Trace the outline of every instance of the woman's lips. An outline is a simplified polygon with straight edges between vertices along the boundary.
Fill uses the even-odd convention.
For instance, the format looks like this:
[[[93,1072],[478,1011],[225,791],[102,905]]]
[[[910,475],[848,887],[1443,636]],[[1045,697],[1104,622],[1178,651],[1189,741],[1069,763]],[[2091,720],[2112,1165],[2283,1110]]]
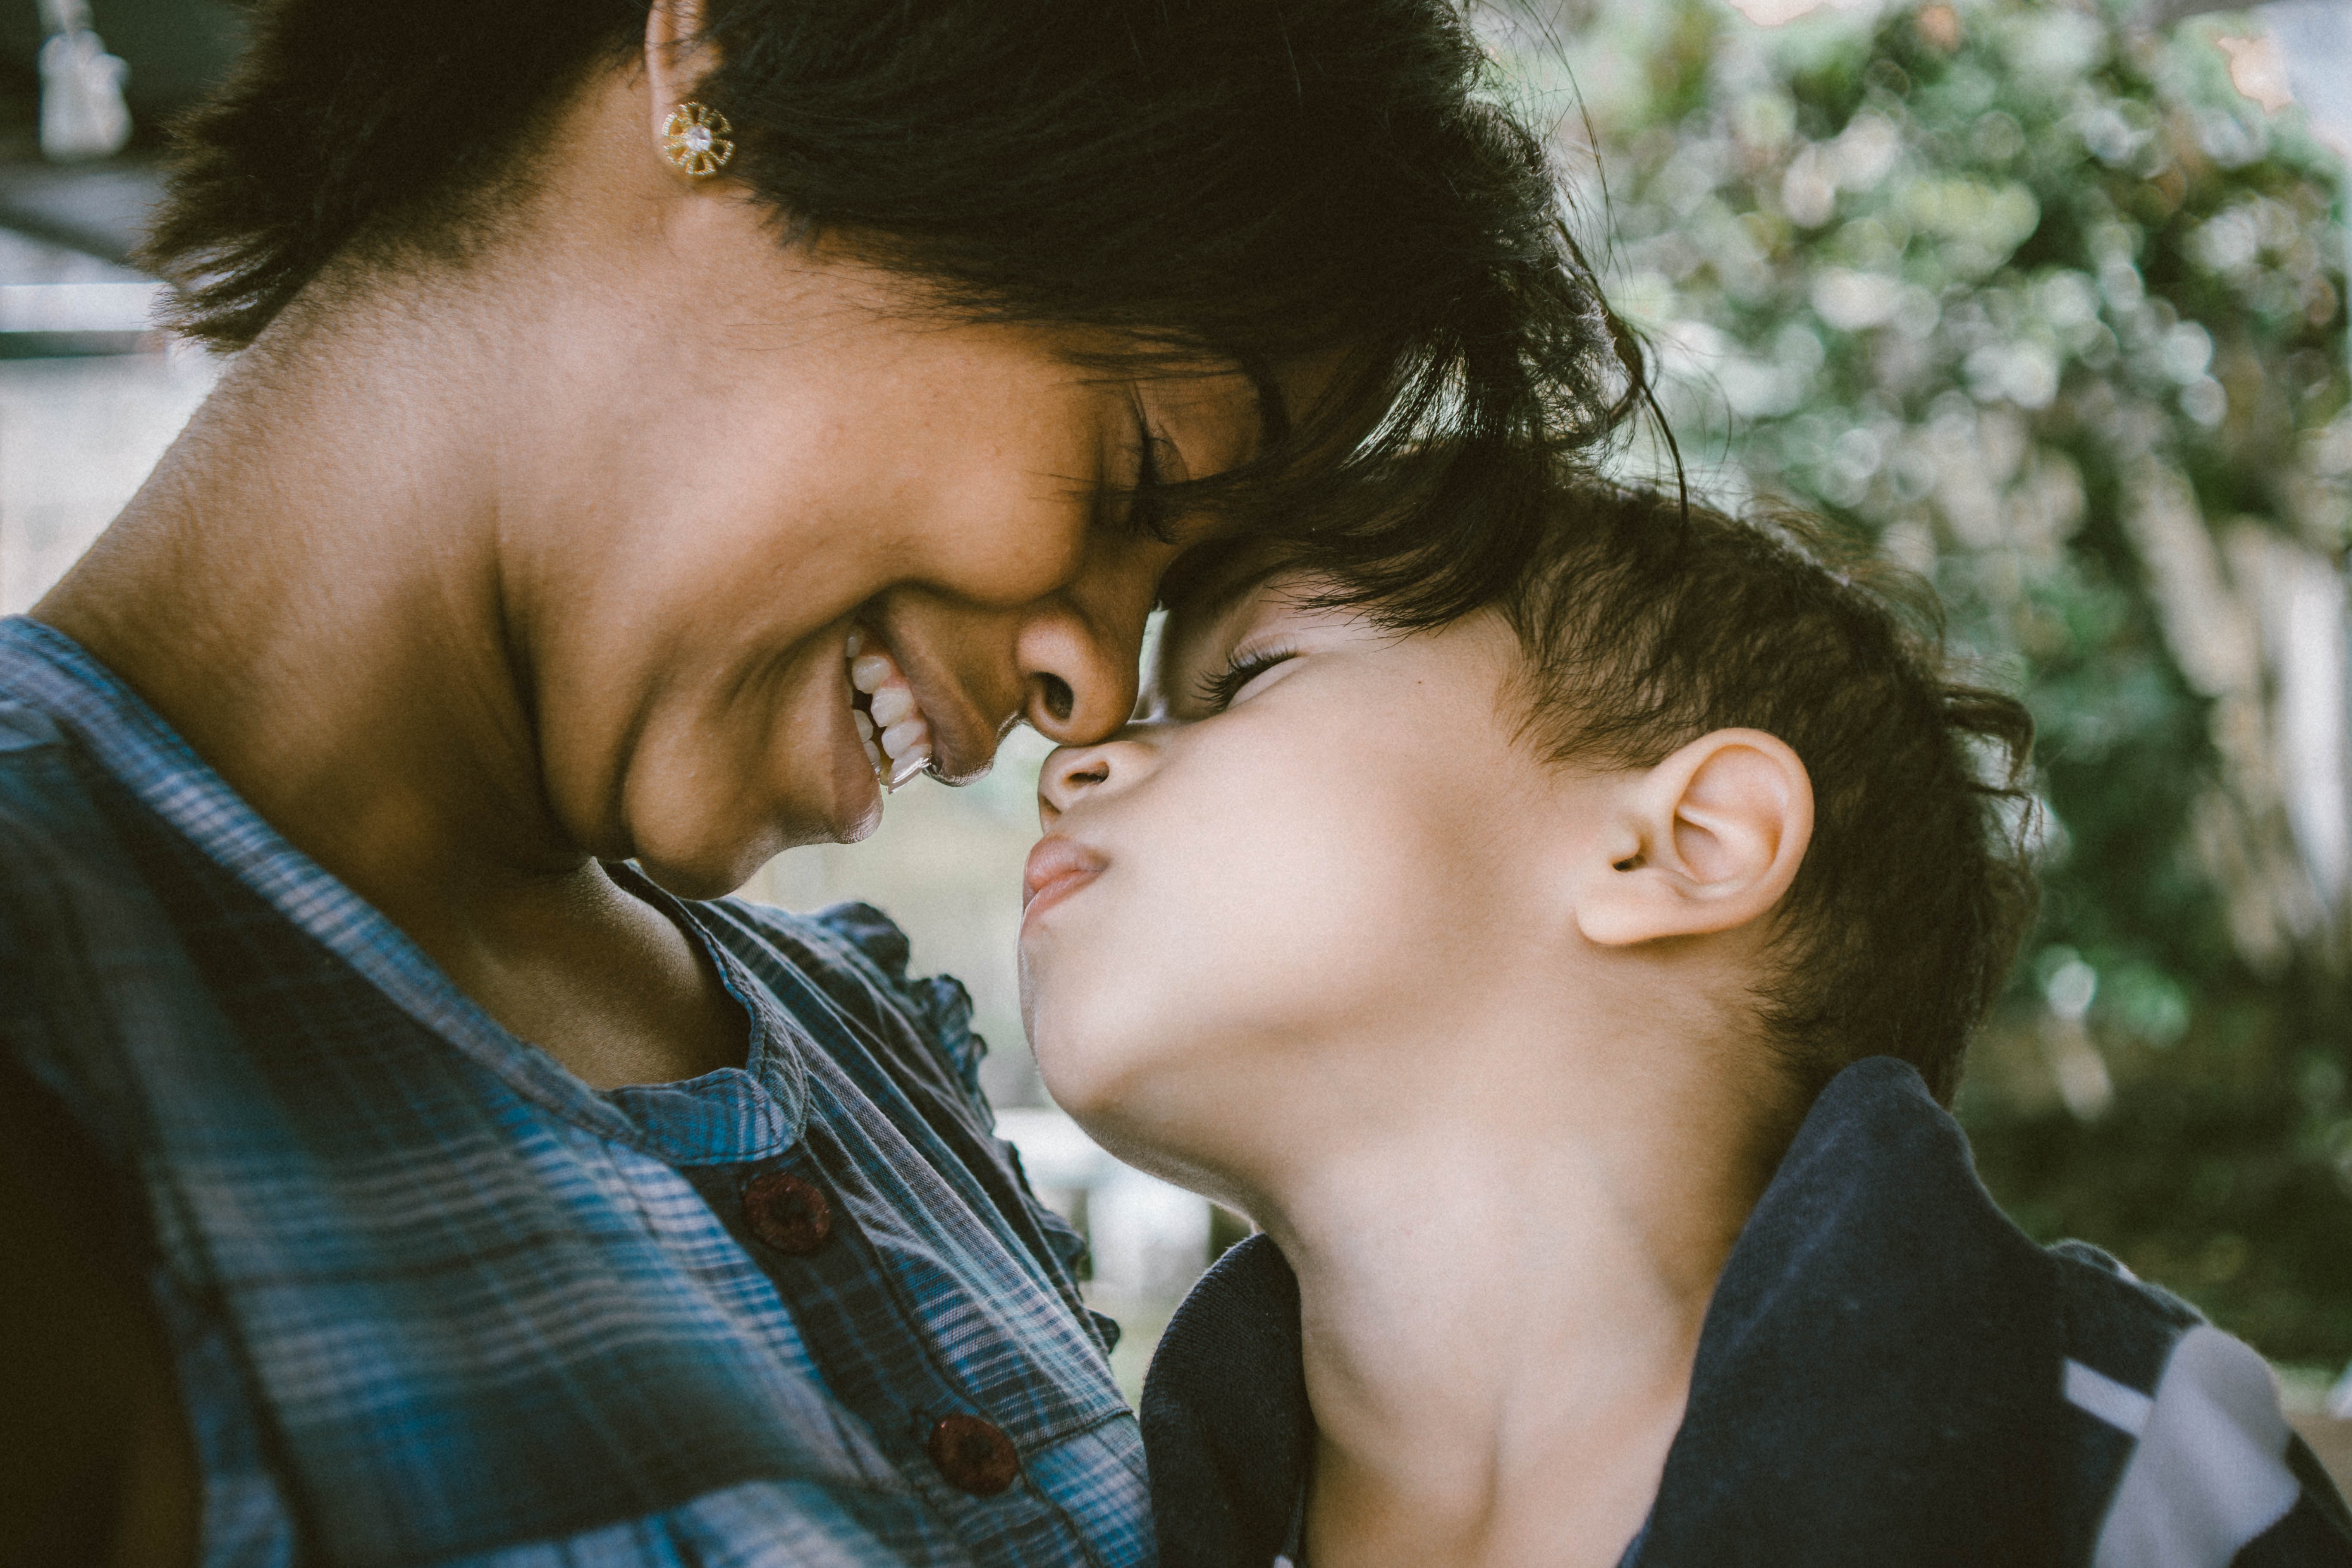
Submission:
[[[1094,879],[1108,865],[1106,858],[1069,838],[1050,836],[1041,840],[1032,850],[1024,868],[1024,922],[1042,908],[1062,900]]]
[[[857,626],[866,635],[866,650],[887,654],[915,703],[915,715],[921,724],[923,762],[917,765],[945,784],[969,783],[989,772],[999,733],[1016,715],[1007,714],[1004,725],[990,727],[951,670],[932,660],[920,637],[886,605],[877,604],[861,610]],[[877,742],[890,726],[884,714],[875,712],[868,721],[876,725]],[[914,776],[908,769],[899,782]]]

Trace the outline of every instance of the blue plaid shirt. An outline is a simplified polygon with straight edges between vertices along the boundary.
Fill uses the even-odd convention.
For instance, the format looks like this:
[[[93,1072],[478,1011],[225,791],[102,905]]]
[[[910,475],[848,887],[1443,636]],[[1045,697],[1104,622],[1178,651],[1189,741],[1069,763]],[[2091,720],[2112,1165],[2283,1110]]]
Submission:
[[[908,980],[904,936],[862,905],[803,918],[734,900],[682,906],[637,883],[698,935],[751,1024],[748,1064],[682,1082],[595,1091],[491,1020],[394,926],[264,824],[152,710],[68,638],[17,618],[0,628],[0,1047],[55,1097],[140,1197],[156,1245],[151,1279],[203,1464],[205,1563],[401,1564],[1149,1564],[1153,1555],[1138,1430],[1107,1369],[1108,1329],[1078,1302],[1076,1236],[1034,1201],[978,1092],[966,997],[953,980]]]

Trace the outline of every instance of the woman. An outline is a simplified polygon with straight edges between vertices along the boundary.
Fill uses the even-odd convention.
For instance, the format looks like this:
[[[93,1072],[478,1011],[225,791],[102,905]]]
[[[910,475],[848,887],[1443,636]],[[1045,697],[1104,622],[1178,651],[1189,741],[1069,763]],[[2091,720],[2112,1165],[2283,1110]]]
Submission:
[[[1075,1291],[1072,1248],[988,1132],[959,990],[906,979],[904,939],[868,910],[805,921],[711,900],[788,845],[858,837],[912,773],[971,777],[1016,718],[1078,743],[1124,719],[1141,625],[1167,567],[1208,535],[1318,519],[1324,549],[1437,595],[1473,593],[1528,526],[1535,446],[1596,438],[1613,420],[1605,311],[1561,237],[1537,142],[1472,96],[1484,61],[1440,0],[1058,2],[774,0],[404,5],[278,0],[225,97],[197,117],[150,259],[183,287],[183,328],[238,357],[146,488],[32,617],[0,627],[0,960],[8,973],[4,1205],[26,1241],[0,1427],[24,1465],[0,1512],[0,1558],[123,1561],[1143,1562],[1150,1553],[1137,1439]],[[1403,443],[1445,451],[1444,527],[1353,525],[1336,501]]]

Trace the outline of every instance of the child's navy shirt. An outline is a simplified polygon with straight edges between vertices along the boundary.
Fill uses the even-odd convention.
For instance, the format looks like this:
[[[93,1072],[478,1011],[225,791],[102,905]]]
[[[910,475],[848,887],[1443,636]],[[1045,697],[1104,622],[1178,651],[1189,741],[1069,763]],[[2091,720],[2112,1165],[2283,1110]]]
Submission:
[[[2004,1568],[2296,1568],[2352,1565],[2352,1515],[2281,1413],[2273,1375],[2256,1352],[2086,1245],[2036,1246],[2001,1214],[1977,1179],[1963,1133],[1906,1063],[1876,1057],[1847,1068],[1821,1096],[1735,1246],[1705,1321],[1687,1405],[1648,1522],[1626,1552],[1623,1568],[1722,1568],[1734,1564],[1998,1564]],[[1163,1562],[1170,1568],[1266,1568],[1293,1541],[1314,1435],[1301,1370],[1297,1283],[1277,1249],[1262,1235],[1235,1247],[1203,1278],[1171,1322],[1152,1363],[1141,1411]]]

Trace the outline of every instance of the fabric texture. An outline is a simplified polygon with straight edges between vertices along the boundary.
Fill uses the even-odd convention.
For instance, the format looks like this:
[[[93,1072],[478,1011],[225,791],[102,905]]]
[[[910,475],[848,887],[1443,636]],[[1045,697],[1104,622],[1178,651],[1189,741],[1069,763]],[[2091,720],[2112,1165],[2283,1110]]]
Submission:
[[[2261,1358],[2167,1293],[2131,1279],[2112,1258],[2077,1242],[2040,1248],[2004,1217],[1977,1180],[1962,1132],[1906,1064],[1881,1057],[1851,1066],[1823,1091],[1735,1246],[1702,1329],[1688,1404],[1647,1523],[1625,1553],[1626,1568],[1952,1564],[2005,1568],[2352,1568],[2352,1518],[2308,1449],[2288,1430]],[[1163,1560],[1171,1568],[1265,1568],[1285,1552],[1314,1436],[1300,1367],[1297,1283],[1276,1247],[1261,1235],[1227,1252],[1171,1321],[1148,1377],[1141,1413]]]
[[[802,918],[733,900],[688,905],[634,883],[703,945],[748,1020],[748,1062],[681,1083],[596,1091],[498,1026],[390,923],[265,825],[155,714],[67,638],[22,618],[0,626],[0,1045],[127,1178],[154,1234],[152,1283],[205,1472],[205,1563],[405,1564],[1146,1564],[1153,1558],[1139,1439],[1106,1363],[1109,1331],[1077,1299],[1078,1237],[1034,1199],[979,1094],[968,1001],[955,981],[909,979],[906,938],[863,905]],[[1012,1485],[986,1497],[953,1486],[926,1448],[935,1425],[973,1415],[1002,1431],[1019,1458]],[[773,1172],[814,1186],[830,1215],[823,1244],[787,1254],[758,1239],[745,1213],[746,1184]]]

